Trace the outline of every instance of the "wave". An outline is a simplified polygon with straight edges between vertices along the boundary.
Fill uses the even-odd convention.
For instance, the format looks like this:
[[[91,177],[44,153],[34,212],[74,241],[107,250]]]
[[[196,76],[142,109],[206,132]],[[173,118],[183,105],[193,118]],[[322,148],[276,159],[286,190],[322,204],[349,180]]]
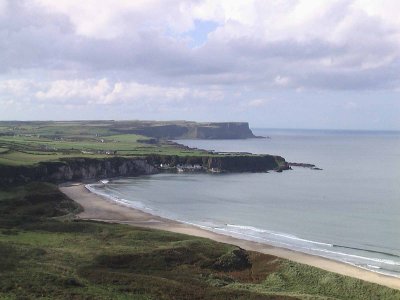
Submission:
[[[400,256],[398,255],[386,252],[374,250],[360,248],[347,246],[333,244],[333,247],[343,248],[347,249],[363,251],[373,253],[381,254],[393,257],[400,258]]]
[[[343,263],[345,263],[361,269],[365,270],[382,275],[398,278],[400,278],[399,272],[397,271],[395,271],[371,265],[368,265],[368,264],[365,266],[349,262],[343,261]]]
[[[377,273],[396,277],[400,277],[400,262],[388,259],[360,255],[363,253],[367,253],[383,255],[390,257],[400,258],[400,256],[386,252],[360,248],[343,245],[333,244],[310,240],[299,237],[292,234],[277,232],[251,226],[232,224],[216,224],[211,222],[207,225],[194,222],[190,222],[174,218],[176,221],[201,228],[210,231],[215,232],[242,239],[254,241],[288,249],[322,257],[338,261]],[[89,184],[85,186],[89,191],[109,199],[122,205],[147,212],[154,215],[166,218],[171,217],[163,215],[149,207],[140,201],[127,200],[99,190],[98,188],[104,188],[104,184]],[[340,251],[333,251],[337,249],[350,250],[356,253],[347,253]]]
[[[95,194],[99,195],[112,201],[125,206],[136,209],[151,213],[152,213],[153,210],[149,207],[148,207],[143,203],[139,201],[134,201],[125,199],[115,196],[113,196],[105,192],[102,192],[95,188],[95,187],[100,185],[96,184],[88,184],[84,186],[87,189],[91,192]]]
[[[396,277],[400,277],[400,263],[392,260],[380,258],[359,255],[337,251],[328,250],[330,249],[339,248],[355,250],[360,252],[375,253],[383,255],[387,255],[393,257],[399,257],[394,254],[371,250],[326,243],[309,240],[297,237],[291,234],[281,233],[271,231],[250,226],[229,224],[225,224],[226,228],[222,227],[208,227],[209,229],[234,236],[239,236],[243,238],[253,240],[259,242],[266,242],[273,245],[322,257],[335,260],[377,273]],[[313,247],[307,247],[306,244],[313,244],[317,246],[323,246],[319,248]],[[268,236],[268,235],[276,237],[282,238],[285,240],[277,240]],[[300,240],[301,244],[290,243],[290,240],[297,242]]]
[[[326,250],[326,249],[313,248],[309,250],[318,251],[319,251],[333,254],[342,256],[360,259],[370,261],[396,266],[400,266],[400,262],[397,262],[390,260],[378,258],[367,257],[359,255],[345,253],[341,252],[333,251]]]
[[[251,232],[264,233],[293,240],[311,244],[320,245],[332,248],[339,248],[355,250],[364,252],[381,254],[393,257],[400,258],[400,256],[394,254],[381,251],[360,248],[334,244],[325,243],[311,240],[304,239],[290,234],[273,232],[273,231],[257,228],[252,226],[236,225],[230,224],[226,224],[227,227],[240,229],[243,230],[247,230]],[[326,249],[318,248],[305,248],[314,251],[320,251],[335,254],[363,259],[394,265],[400,265],[400,263],[390,260],[377,258],[373,258],[359,255],[349,254],[337,251],[331,251]],[[243,234],[244,233],[232,231],[235,233]],[[252,237],[259,238],[261,237],[256,236]],[[246,235],[252,236],[251,233]],[[301,247],[298,244],[297,247]]]
[[[249,230],[262,233],[266,233],[277,236],[295,240],[304,242],[309,243],[320,245],[328,246],[329,247],[333,247],[333,244],[324,243],[300,238],[290,234],[283,233],[279,233],[267,230],[256,228],[257,227],[247,226],[237,225],[227,224],[228,227],[230,227],[242,229]]]

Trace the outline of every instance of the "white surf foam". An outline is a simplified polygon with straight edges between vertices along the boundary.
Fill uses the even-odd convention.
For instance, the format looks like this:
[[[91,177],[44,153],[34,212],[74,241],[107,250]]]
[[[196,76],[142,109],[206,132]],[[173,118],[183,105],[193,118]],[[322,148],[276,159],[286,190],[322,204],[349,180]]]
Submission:
[[[201,228],[210,231],[242,239],[259,242],[275,246],[297,251],[335,260],[377,273],[400,278],[395,271],[388,270],[388,272],[383,271],[384,268],[376,264],[393,266],[397,267],[400,266],[400,262],[396,262],[391,260],[378,258],[368,257],[324,249],[323,247],[332,248],[332,244],[304,239],[291,234],[276,232],[251,226],[231,224],[225,224],[221,225],[211,223],[204,225],[198,223],[175,219],[176,221]],[[139,201],[128,200],[108,194],[108,193],[99,191],[95,186],[99,184],[89,184],[85,186],[89,191],[111,200],[122,205],[147,212],[154,215],[166,218],[171,217],[163,215],[147,206],[143,203]],[[309,245],[315,245],[318,247],[312,247]],[[317,246],[323,246],[320,248]]]

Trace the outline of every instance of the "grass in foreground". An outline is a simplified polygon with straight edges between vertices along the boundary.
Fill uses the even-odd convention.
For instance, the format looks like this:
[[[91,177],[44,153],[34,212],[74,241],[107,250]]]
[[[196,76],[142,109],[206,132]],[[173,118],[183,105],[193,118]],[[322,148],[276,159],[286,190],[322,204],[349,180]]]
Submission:
[[[33,183],[28,185],[4,189],[0,193],[0,299],[212,299],[400,299],[400,292],[388,288],[266,255],[242,250],[237,247],[191,236],[114,224],[73,220],[70,216],[81,208],[60,193],[55,186],[43,183]]]

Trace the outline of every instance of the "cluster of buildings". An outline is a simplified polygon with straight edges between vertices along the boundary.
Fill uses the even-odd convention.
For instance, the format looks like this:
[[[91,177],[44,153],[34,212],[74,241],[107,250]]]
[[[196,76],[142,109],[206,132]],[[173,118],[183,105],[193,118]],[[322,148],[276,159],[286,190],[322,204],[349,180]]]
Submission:
[[[219,173],[222,171],[218,168],[214,168],[208,169],[198,164],[179,164],[175,166],[172,166],[168,164],[164,164],[162,162],[159,166],[160,169],[164,170],[177,171],[178,173],[191,172],[197,172],[206,171],[214,173]]]

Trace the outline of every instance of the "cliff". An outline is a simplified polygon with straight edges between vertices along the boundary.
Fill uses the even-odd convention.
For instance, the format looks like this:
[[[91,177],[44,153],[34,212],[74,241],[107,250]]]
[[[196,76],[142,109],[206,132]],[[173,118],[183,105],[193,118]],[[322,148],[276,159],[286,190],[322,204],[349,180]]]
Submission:
[[[176,166],[181,164],[200,165],[205,171],[216,168],[224,172],[264,172],[270,170],[278,170],[287,169],[288,165],[282,157],[267,155],[243,156],[173,156],[149,155],[151,156],[130,158],[116,157],[101,159],[83,158],[63,159],[59,161],[51,162],[44,162],[31,166],[14,166],[0,165],[0,185],[6,185],[36,181],[62,182],[67,181],[91,180],[104,178],[145,175],[146,174],[154,174],[160,172],[160,164],[167,164],[171,166]]]
[[[271,170],[276,170],[278,171],[288,169],[288,165],[285,160],[285,159],[279,156],[267,155],[235,155],[213,156],[169,156],[151,155],[146,158],[149,163],[157,166],[161,164],[166,164],[172,166],[189,164],[190,165],[201,165],[205,170],[218,169],[222,172],[263,172]]]
[[[257,138],[251,131],[247,122],[233,122],[211,123],[180,122],[173,123],[172,122],[161,124],[145,124],[139,125],[135,128],[131,128],[129,132],[155,138],[172,139],[234,139]],[[123,128],[121,131],[127,132]]]
[[[207,139],[236,139],[255,138],[254,134],[251,131],[247,122],[228,122],[226,123],[212,123],[206,124],[200,123],[196,126],[190,127],[187,135],[182,138]]]
[[[23,183],[33,181],[41,181],[58,182],[76,180],[87,180],[123,176],[133,176],[156,173],[157,169],[146,162],[146,160],[140,158],[132,159],[128,159],[116,157],[104,159],[93,159],[83,158],[65,159],[53,162],[42,162],[36,165],[30,166],[12,166],[0,165],[0,184],[6,184]]]

